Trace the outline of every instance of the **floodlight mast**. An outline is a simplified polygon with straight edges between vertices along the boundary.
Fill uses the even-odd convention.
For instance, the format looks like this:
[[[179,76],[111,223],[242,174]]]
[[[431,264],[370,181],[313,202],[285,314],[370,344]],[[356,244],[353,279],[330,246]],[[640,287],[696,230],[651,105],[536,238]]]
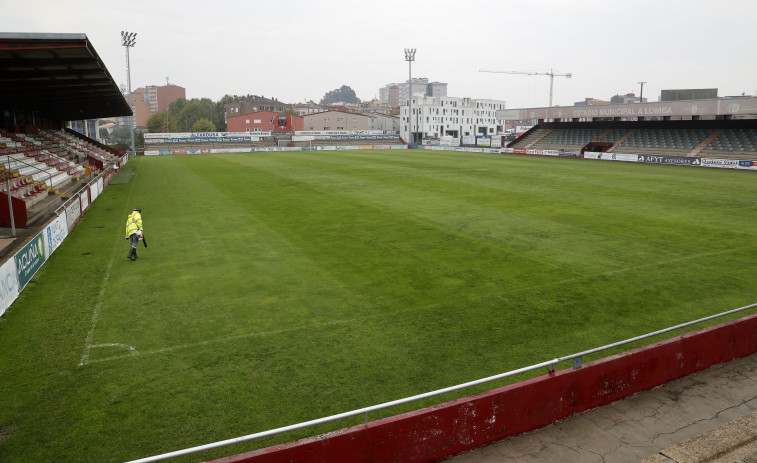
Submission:
[[[135,110],[134,106],[130,80],[129,48],[134,47],[137,33],[132,33],[124,31],[121,31],[122,40],[122,44],[126,49],[126,60],[127,82],[127,86],[129,94],[129,104],[132,110],[132,114],[130,128],[130,134],[132,155],[136,155],[135,148],[134,132],[136,127],[135,124],[135,116],[134,114]]]
[[[416,49],[405,49],[405,58],[409,65],[409,75],[408,86],[409,84],[408,92],[409,96],[408,101],[408,119],[409,137],[412,143],[416,142],[415,141],[412,130],[412,73],[411,69],[412,63],[415,59]]]
[[[534,75],[545,75],[550,76],[549,107],[552,107],[553,95],[553,82],[555,76],[561,77],[572,78],[572,73],[562,73],[564,74],[557,73],[552,69],[548,72],[541,72],[519,71],[502,71],[482,70],[478,71],[481,72],[511,74]]]
[[[640,86],[641,90],[640,89],[639,103],[643,103],[643,90],[644,84],[648,83],[645,81],[639,81]]]

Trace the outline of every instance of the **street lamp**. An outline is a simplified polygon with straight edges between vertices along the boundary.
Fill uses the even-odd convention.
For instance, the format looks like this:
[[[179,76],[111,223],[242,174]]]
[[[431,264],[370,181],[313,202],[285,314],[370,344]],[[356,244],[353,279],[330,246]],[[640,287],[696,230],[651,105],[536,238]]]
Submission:
[[[412,73],[411,69],[412,63],[415,59],[416,49],[405,49],[405,58],[409,65],[409,79],[408,83],[409,85],[408,114],[408,118],[409,136],[413,142],[415,141],[413,136],[412,127]]]
[[[129,95],[129,103],[132,110],[131,125],[131,143],[132,155],[135,155],[135,142],[134,138],[135,124],[135,117],[134,113],[135,111],[130,81],[130,71],[129,48],[134,47],[137,33],[132,33],[124,31],[121,31],[122,42],[122,46],[126,47],[126,60],[127,80],[127,84]]]

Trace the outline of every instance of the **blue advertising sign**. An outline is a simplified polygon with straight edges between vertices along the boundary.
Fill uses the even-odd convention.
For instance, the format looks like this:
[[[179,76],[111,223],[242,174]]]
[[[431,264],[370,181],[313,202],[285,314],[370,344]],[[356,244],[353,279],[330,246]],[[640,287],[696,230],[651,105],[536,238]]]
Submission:
[[[43,234],[41,231],[19,251],[15,256],[16,266],[20,288],[25,287],[32,277],[45,261],[44,242]]]

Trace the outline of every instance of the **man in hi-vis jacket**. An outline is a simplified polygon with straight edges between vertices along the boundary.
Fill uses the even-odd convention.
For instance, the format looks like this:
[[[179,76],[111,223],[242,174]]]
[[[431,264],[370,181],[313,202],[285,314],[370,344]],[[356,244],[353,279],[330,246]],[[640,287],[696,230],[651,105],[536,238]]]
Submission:
[[[126,223],[126,239],[130,239],[131,248],[128,256],[127,257],[133,261],[137,259],[137,247],[139,240],[143,235],[142,226],[141,209],[137,208],[128,216]]]

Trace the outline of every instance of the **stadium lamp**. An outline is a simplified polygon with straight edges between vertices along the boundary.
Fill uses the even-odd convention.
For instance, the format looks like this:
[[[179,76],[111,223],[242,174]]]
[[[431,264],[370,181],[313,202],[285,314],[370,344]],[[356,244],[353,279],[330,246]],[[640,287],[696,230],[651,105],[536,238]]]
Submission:
[[[134,47],[137,33],[132,33],[121,30],[122,44],[126,49],[126,60],[127,84],[129,95],[129,104],[132,110],[131,125],[130,129],[131,139],[131,145],[132,155],[135,155],[135,142],[134,137],[135,125],[134,106],[130,80],[130,71],[129,48]]]
[[[416,49],[405,49],[405,60],[408,61],[409,66],[408,95],[408,121],[409,137],[413,143],[415,141],[413,136],[412,127],[412,73],[411,69],[412,63],[415,59]]]

